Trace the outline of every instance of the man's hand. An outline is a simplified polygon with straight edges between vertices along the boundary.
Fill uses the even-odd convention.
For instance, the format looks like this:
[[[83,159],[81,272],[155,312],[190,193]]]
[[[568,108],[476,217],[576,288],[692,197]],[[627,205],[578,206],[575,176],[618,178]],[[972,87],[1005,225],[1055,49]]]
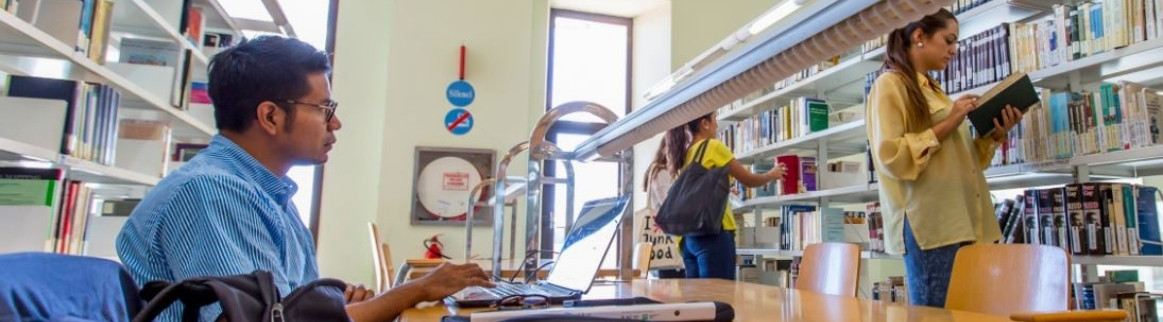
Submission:
[[[376,292],[367,289],[362,285],[354,285],[348,284],[347,288],[346,288],[344,293],[345,299],[345,304],[351,304],[361,302],[373,298]]]
[[[462,290],[467,287],[472,286],[493,287],[495,286],[490,280],[488,275],[475,263],[461,264],[454,264],[445,262],[436,268],[436,269],[413,282],[423,287],[425,301],[436,301]]]

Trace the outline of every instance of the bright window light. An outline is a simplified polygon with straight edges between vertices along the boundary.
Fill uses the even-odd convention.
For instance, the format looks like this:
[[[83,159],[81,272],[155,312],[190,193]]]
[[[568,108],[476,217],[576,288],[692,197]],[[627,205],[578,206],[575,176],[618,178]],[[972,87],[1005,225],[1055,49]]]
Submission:
[[[296,37],[312,45],[321,50],[326,49],[326,43],[328,16],[330,5],[328,0],[279,0],[279,3],[289,23],[293,28],[296,34]]]
[[[243,29],[242,32],[247,39],[253,39],[259,36],[264,35],[280,35],[282,34],[265,31],[262,31]]]
[[[236,19],[245,19],[261,21],[273,22],[273,19],[265,6],[262,2],[262,0],[229,0],[227,1],[219,1],[223,8],[227,13],[227,14]]]

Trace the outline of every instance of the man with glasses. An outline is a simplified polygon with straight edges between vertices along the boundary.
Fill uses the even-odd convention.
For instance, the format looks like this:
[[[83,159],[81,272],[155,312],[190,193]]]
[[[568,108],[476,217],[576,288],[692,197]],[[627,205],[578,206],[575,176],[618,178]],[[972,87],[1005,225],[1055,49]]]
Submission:
[[[313,237],[303,224],[291,199],[298,187],[286,175],[291,166],[325,163],[342,124],[335,114],[339,104],[331,98],[328,77],[330,66],[327,54],[297,39],[264,35],[215,55],[209,65],[209,95],[215,107],[215,119],[219,134],[213,137],[208,147],[175,172],[162,179],[134,210],[117,239],[118,255],[140,286],[155,280],[178,281],[194,277],[248,274],[258,269],[271,271],[280,294],[290,294],[292,290],[319,278]],[[485,273],[474,264],[462,265],[444,264],[428,275],[376,296],[362,287],[347,287],[348,314],[356,321],[390,320],[404,310],[422,301],[437,300],[472,285],[491,286]],[[173,305],[163,315],[163,320],[178,321],[181,310],[180,305]],[[205,307],[201,315],[204,319],[217,317],[220,307]]]

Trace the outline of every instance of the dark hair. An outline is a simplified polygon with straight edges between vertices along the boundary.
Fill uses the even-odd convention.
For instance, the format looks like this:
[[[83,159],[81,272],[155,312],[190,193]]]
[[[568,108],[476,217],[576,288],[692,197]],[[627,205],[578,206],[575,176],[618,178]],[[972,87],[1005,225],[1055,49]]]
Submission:
[[[667,137],[665,134],[660,141],[659,146],[653,160],[647,168],[643,182],[643,191],[649,192],[649,185],[653,177],[662,170],[669,170],[667,152]]]
[[[919,85],[918,73],[922,73],[930,82],[935,90],[941,90],[926,72],[915,70],[910,59],[909,50],[913,44],[911,38],[914,31],[921,30],[922,34],[927,36],[947,27],[950,21],[956,22],[956,17],[946,9],[942,8],[935,13],[925,16],[921,20],[910,23],[904,27],[896,29],[889,34],[887,46],[887,58],[883,67],[890,71],[895,72],[906,79],[905,86],[907,96],[906,101],[910,106],[905,110],[909,120],[906,124],[906,132],[913,132],[921,131],[931,126],[931,117],[928,104]]]
[[[670,173],[674,176],[678,175],[679,170],[686,166],[686,153],[690,146],[694,134],[698,133],[700,122],[704,120],[714,121],[713,117],[713,113],[710,113],[690,121],[684,125],[669,130],[666,135],[667,145],[667,156],[669,159],[668,165]]]
[[[330,72],[330,63],[327,53],[319,50],[307,43],[297,39],[277,36],[259,36],[216,54],[209,64],[209,78],[208,93],[214,105],[216,125],[218,129],[240,132],[249,128],[256,118],[255,112],[259,104],[265,101],[272,101],[285,110],[293,117],[295,110],[283,102],[307,95],[311,91],[307,78],[309,74]]]

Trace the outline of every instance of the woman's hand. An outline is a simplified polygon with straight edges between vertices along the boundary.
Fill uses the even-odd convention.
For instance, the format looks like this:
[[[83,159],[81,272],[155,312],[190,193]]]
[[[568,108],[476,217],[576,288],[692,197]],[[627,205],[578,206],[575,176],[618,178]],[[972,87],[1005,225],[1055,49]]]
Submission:
[[[979,97],[978,95],[970,94],[965,94],[960,97],[955,101],[954,100],[952,110],[953,116],[963,119],[970,112],[977,108],[976,103]]]
[[[1004,140],[1009,131],[1018,124],[1023,116],[1023,113],[1018,109],[1010,105],[1006,105],[1001,114],[1001,123],[997,117],[993,120],[995,128],[991,135],[993,139],[997,141]]]

